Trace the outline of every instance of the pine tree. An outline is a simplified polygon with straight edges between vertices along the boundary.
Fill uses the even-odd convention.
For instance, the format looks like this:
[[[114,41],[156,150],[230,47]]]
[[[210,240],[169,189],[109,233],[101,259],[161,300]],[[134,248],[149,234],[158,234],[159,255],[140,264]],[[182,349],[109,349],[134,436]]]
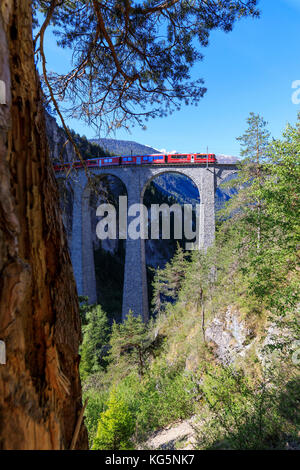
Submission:
[[[262,236],[261,229],[261,220],[264,208],[262,199],[259,198],[255,188],[262,186],[266,177],[266,171],[268,159],[268,151],[270,143],[270,133],[267,128],[267,122],[258,114],[251,113],[247,121],[248,127],[244,134],[236,139],[241,143],[241,156],[244,157],[240,165],[237,178],[231,181],[228,185],[238,187],[238,192],[229,202],[224,212],[226,216],[230,215],[231,218],[246,220],[250,224],[246,230],[247,233],[250,227],[255,231],[256,235],[255,245],[258,252],[261,247],[261,240]]]
[[[203,56],[199,49],[207,46],[210,32],[218,28],[229,33],[236,21],[243,17],[258,17],[257,0],[225,0],[221,2],[196,0],[192,2],[173,0],[161,3],[156,1],[138,2],[114,0],[110,2],[95,0],[81,2],[66,0],[33,0],[34,13],[39,12],[45,14],[45,20],[35,39],[35,43],[41,58],[43,73],[46,86],[45,92],[50,97],[59,116],[63,119],[58,103],[63,99],[71,114],[87,121],[89,125],[105,125],[108,130],[128,125],[131,120],[143,125],[145,118],[165,115],[175,109],[179,109],[182,103],[188,104],[197,103],[206,92],[201,77],[195,81],[191,80],[190,69],[196,62],[202,60]],[[66,74],[47,73],[44,40],[45,31],[49,25],[54,26],[59,46],[72,49],[72,66]],[[37,25],[39,17],[35,14],[35,24]],[[63,122],[69,138],[68,130]]]
[[[243,164],[239,178],[244,184],[238,195],[233,197],[227,208],[227,214],[230,218],[223,224],[221,236],[226,247],[229,235],[234,235],[238,270],[241,274],[248,298],[256,299],[259,312],[266,308],[279,314],[283,317],[292,312],[299,298],[299,289],[297,285],[298,274],[296,268],[298,262],[299,232],[299,193],[300,117],[295,127],[288,125],[283,135],[283,139],[274,141],[268,145],[269,134],[265,129],[266,123],[255,115],[251,121],[256,129],[261,131],[259,159],[259,164],[255,155],[250,159],[250,149],[256,148],[254,145],[250,146],[250,136],[257,136],[253,129],[249,129],[243,142],[248,142],[244,149],[249,155],[249,166]]]
[[[149,338],[147,326],[142,320],[141,316],[134,316],[131,310],[122,324],[113,323],[112,332],[110,342],[111,349],[109,355],[113,368],[117,367],[124,376],[132,368],[137,367],[140,378],[144,376],[147,364],[147,359],[149,354],[148,349],[151,342]]]
[[[135,423],[134,418],[124,401],[119,397],[118,397],[114,387],[111,392],[107,406],[107,410],[101,413],[98,425],[98,428],[96,438],[94,439],[93,450],[128,450],[133,448],[132,444],[130,440],[135,428]]]
[[[179,299],[183,300],[189,303],[194,303],[198,312],[200,309],[201,317],[201,325],[204,342],[205,342],[205,307],[207,301],[211,295],[212,287],[215,280],[214,271],[215,270],[214,265],[214,249],[211,249],[206,252],[200,251],[194,251],[192,255],[191,261],[187,266],[184,281],[180,292]]]
[[[153,312],[157,313],[161,310],[163,310],[168,302],[175,302],[177,298],[184,281],[185,274],[187,266],[187,260],[189,253],[185,252],[178,244],[176,253],[169,263],[167,263],[164,269],[158,269],[154,277],[153,286],[153,299],[152,304]]]
[[[244,157],[244,163],[247,164],[247,170],[252,169],[248,164],[255,164],[255,173],[257,174],[259,168],[262,163],[266,162],[268,158],[268,151],[270,139],[270,133],[267,128],[267,122],[258,114],[252,112],[247,119],[248,128],[243,135],[236,139],[241,143],[241,156]]]
[[[263,201],[263,210],[260,221],[263,235],[263,243],[259,253],[252,253],[250,268],[255,276],[251,276],[250,288],[258,296],[263,297],[267,301],[269,308],[277,310],[280,315],[285,315],[296,307],[299,297],[299,274],[297,274],[297,266],[299,262],[300,228],[300,193],[299,189],[300,171],[300,113],[295,127],[288,125],[283,135],[283,139],[274,141],[269,150],[269,162],[265,171],[266,175],[263,184],[253,187],[253,199]]]
[[[59,197],[50,160],[45,125],[43,101],[35,59],[32,35],[32,2],[27,0],[6,0],[0,2],[0,78],[6,82],[6,105],[0,105],[0,302],[0,337],[7,345],[7,363],[0,366],[0,407],[1,411],[0,444],[1,449],[49,449],[66,449],[70,447],[81,410],[81,388],[77,365],[78,361],[78,349],[81,336],[76,287],[59,207]],[[75,448],[87,449],[88,444],[85,428],[82,424],[73,444]]]
[[[108,342],[109,327],[107,317],[99,305],[92,307],[86,314],[86,325],[83,326],[83,340],[81,348],[81,358],[80,369],[82,380],[86,379],[89,375],[97,372],[103,369],[105,362],[103,358],[104,354],[103,348]]]

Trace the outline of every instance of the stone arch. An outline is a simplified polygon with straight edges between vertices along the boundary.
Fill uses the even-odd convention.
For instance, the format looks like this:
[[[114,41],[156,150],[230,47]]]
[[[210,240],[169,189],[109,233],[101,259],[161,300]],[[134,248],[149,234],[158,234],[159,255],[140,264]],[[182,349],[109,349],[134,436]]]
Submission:
[[[143,202],[146,190],[150,185],[153,182],[157,179],[165,175],[179,175],[188,180],[192,186],[196,189],[197,193],[197,204],[200,204],[201,200],[201,179],[197,178],[197,173],[193,172],[189,169],[177,168],[171,167],[169,168],[157,169],[157,171],[153,171],[150,177],[144,183],[143,181],[143,186],[141,192],[141,201]]]
[[[169,168],[154,169],[151,173],[152,173],[150,177],[148,177],[146,181],[143,181],[143,186],[141,192],[141,199],[142,201],[147,187],[147,186],[158,177],[168,174],[172,173],[181,175],[191,180],[192,183],[197,187],[199,196],[199,200],[201,200],[201,189],[199,186],[199,182],[192,173],[190,169],[178,168],[171,167]]]
[[[149,312],[151,309],[150,300],[152,296],[153,269],[164,268],[165,264],[174,256],[177,248],[177,242],[183,249],[192,247],[192,240],[185,239],[184,228],[185,230],[183,214],[181,209],[178,214],[181,221],[179,228],[178,239],[176,239],[173,221],[175,220],[174,215],[169,214],[168,218],[170,222],[169,232],[170,238],[163,239],[162,232],[162,219],[159,217],[154,220],[156,230],[159,229],[159,239],[150,239],[153,234],[150,224],[150,219],[148,219],[149,223],[148,232],[149,238],[144,241],[145,247],[145,268],[147,280]],[[143,204],[147,206],[149,211],[151,206],[154,202],[157,204],[157,200],[153,201],[153,196],[151,191],[148,192],[153,182],[159,183],[160,178],[168,177],[167,185],[171,185],[172,191],[177,192],[178,200],[174,194],[175,199],[171,203],[167,195],[165,198],[162,192],[162,199],[159,204],[165,203],[169,206],[174,203],[179,205],[191,203],[187,200],[187,195],[184,190],[193,187],[193,211],[192,213],[193,221],[189,227],[195,231],[197,219],[196,220],[195,204],[199,205],[200,201],[200,189],[194,177],[190,172],[180,168],[162,168],[154,171],[147,178],[143,185],[141,192],[141,197]],[[196,243],[194,238],[193,243]]]
[[[239,170],[236,165],[221,165],[223,166],[219,166],[216,170],[215,177],[215,187],[216,189],[224,182],[230,177],[231,177],[238,174]]]
[[[153,168],[150,174],[145,175],[142,192],[143,193],[148,184],[157,176],[166,173],[179,173],[189,178],[194,184],[197,187],[200,199],[199,230],[197,243],[198,249],[204,249],[212,244],[214,240],[215,232],[215,167],[193,166],[185,167],[171,166],[160,168]]]

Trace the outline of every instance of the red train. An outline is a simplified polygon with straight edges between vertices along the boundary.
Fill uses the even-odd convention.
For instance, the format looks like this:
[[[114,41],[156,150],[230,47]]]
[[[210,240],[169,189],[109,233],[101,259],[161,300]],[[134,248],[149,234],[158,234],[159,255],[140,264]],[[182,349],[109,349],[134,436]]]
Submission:
[[[132,165],[162,164],[188,164],[186,163],[195,164],[211,164],[217,162],[215,154],[155,154],[151,155],[120,156],[122,157],[117,156],[96,158],[85,160],[85,163],[88,168],[97,167],[113,166]],[[81,161],[77,161],[73,163],[67,162],[69,163],[58,164],[54,165],[55,172],[57,172],[72,168],[83,168],[83,165]]]

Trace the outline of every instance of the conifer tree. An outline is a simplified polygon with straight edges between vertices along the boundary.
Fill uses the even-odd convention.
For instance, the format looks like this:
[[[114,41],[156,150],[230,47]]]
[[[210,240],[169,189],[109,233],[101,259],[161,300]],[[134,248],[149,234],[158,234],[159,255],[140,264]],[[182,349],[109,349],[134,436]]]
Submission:
[[[125,375],[133,367],[137,367],[140,378],[144,377],[145,370],[147,365],[148,349],[151,342],[149,338],[147,326],[143,321],[140,315],[136,316],[130,311],[123,323],[118,324],[114,321],[110,342],[111,349],[109,355],[113,367],[117,366],[120,371]]]
[[[182,286],[184,279],[187,266],[187,257],[190,255],[182,249],[178,243],[176,253],[169,263],[167,263],[164,269],[158,269],[156,272],[153,283],[153,297],[152,306],[154,313],[158,313],[158,311],[163,309],[168,302],[173,302],[177,300],[179,292]]]
[[[299,129],[300,116],[296,126],[288,125],[282,139],[276,140],[268,145],[269,133],[265,130],[266,123],[257,116],[253,116],[250,122],[251,127],[246,133],[242,141],[245,145],[244,150],[248,155],[246,163],[242,166],[239,180],[243,182],[243,186],[238,193],[229,203],[226,210],[229,218],[222,228],[222,236],[226,246],[226,237],[235,233],[236,255],[238,259],[238,269],[242,276],[248,296],[257,299],[257,307],[260,311],[267,308],[284,316],[294,309],[299,297],[299,290],[297,286],[297,274],[296,267],[299,262],[298,255],[299,239],[299,164],[300,146]],[[252,139],[257,138],[257,129],[260,133],[259,144],[260,151],[254,155],[255,146]]]
[[[250,287],[255,294],[265,299],[269,308],[277,310],[280,315],[285,315],[294,310],[299,300],[299,273],[296,268],[299,264],[300,229],[300,189],[299,185],[300,175],[300,113],[295,126],[288,125],[281,139],[273,141],[269,149],[269,162],[265,170],[265,177],[262,185],[257,185],[252,189],[254,199],[263,201],[263,210],[260,221],[263,235],[263,244],[259,253],[252,253],[250,268],[252,272]]]
[[[255,165],[255,173],[257,174],[259,168],[263,163],[267,161],[268,155],[268,150],[270,139],[270,133],[267,128],[267,122],[258,114],[251,112],[247,120],[248,127],[244,134],[236,139],[241,143],[241,156],[244,157],[243,162],[248,164],[247,169],[249,171],[249,163]]]
[[[108,342],[109,327],[107,317],[100,305],[92,307],[88,312],[85,313],[86,323],[83,327],[83,340],[81,348],[81,361],[80,368],[81,376],[84,380],[91,374],[95,373],[103,369],[104,364],[103,355],[103,348]]]
[[[51,100],[58,115],[64,120],[58,104],[62,99],[72,116],[86,120],[89,125],[105,125],[108,131],[116,127],[127,126],[131,120],[143,125],[145,118],[165,115],[175,109],[179,109],[182,103],[188,104],[197,103],[203,96],[206,91],[202,77],[191,81],[190,69],[198,61],[202,60],[204,54],[198,50],[207,46],[210,32],[218,28],[226,32],[231,31],[235,22],[243,17],[258,17],[257,0],[223,0],[222,2],[213,0],[195,0],[191,2],[172,0],[164,2],[153,0],[138,2],[115,0],[33,0],[35,25],[38,21],[37,12],[44,14],[44,21],[35,39],[36,47],[41,58],[46,96]],[[47,73],[44,37],[49,25],[54,26],[59,46],[72,50],[72,63],[68,72],[63,74],[57,72]]]
[[[261,249],[261,240],[262,236],[261,229],[261,219],[263,215],[263,201],[259,198],[255,189],[262,186],[266,175],[266,165],[268,161],[268,152],[270,141],[270,133],[267,128],[267,122],[259,114],[251,113],[247,120],[248,127],[243,135],[237,138],[241,145],[241,156],[244,157],[239,166],[238,177],[230,182],[228,186],[234,186],[239,188],[238,192],[229,202],[225,210],[226,215],[236,219],[241,219],[246,222],[250,224],[246,230],[247,234],[251,227],[256,233],[255,246],[257,251]],[[248,243],[253,241],[251,237]]]
[[[214,251],[213,249],[206,252],[200,251],[194,251],[192,255],[191,261],[187,266],[183,285],[178,299],[184,299],[188,302],[194,304],[201,314],[201,325],[204,342],[205,340],[205,306],[207,301],[211,294],[212,286],[214,282]]]
[[[107,410],[101,413],[98,425],[97,434],[94,441],[92,450],[128,450],[133,448],[132,444],[130,440],[135,428],[135,423],[134,418],[122,398],[118,397],[115,389],[113,388],[111,392],[107,406]]]

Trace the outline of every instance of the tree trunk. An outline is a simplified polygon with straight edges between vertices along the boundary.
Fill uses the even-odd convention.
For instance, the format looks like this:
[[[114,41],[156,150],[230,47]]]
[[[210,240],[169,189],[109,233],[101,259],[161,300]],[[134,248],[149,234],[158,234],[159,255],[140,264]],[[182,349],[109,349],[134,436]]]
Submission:
[[[6,364],[0,364],[0,449],[69,449],[82,407],[78,350],[81,337],[81,330],[76,289],[59,207],[57,187],[49,159],[39,81],[34,64],[30,0],[2,0],[0,6],[0,78],[6,85],[6,104],[0,104],[0,338],[6,346]],[[85,449],[88,445],[86,429],[82,424],[75,448]]]

